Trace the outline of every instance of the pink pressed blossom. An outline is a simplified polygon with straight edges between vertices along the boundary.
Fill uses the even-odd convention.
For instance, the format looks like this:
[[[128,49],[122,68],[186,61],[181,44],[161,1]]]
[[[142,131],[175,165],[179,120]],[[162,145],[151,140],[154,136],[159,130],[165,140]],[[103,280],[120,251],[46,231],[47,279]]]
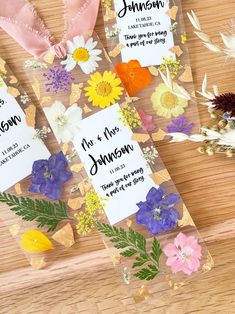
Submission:
[[[168,266],[170,266],[173,273],[176,273],[181,271],[188,275],[190,275],[194,272],[198,271],[200,267],[201,252],[202,248],[198,243],[198,240],[193,236],[187,237],[184,233],[179,233],[177,237],[174,240],[174,244],[170,243],[164,247],[163,251],[168,258],[166,264]]]
[[[155,125],[153,120],[153,116],[146,114],[143,110],[139,110],[138,112],[145,127],[148,132],[151,132],[155,130],[156,129],[156,125]]]

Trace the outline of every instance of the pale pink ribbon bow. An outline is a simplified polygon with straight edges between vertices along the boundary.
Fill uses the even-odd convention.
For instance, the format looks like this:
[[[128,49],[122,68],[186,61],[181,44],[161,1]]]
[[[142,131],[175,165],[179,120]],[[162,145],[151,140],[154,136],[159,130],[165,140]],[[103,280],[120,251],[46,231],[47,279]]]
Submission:
[[[55,45],[52,41],[49,30],[45,26],[44,22],[38,17],[32,5],[26,0],[1,0],[0,7],[0,26],[24,48],[28,52],[36,58],[40,58],[47,53],[49,49],[53,50],[59,58],[66,58],[66,53],[65,42],[78,35],[84,34],[89,31],[93,31],[96,22],[100,0],[64,0],[66,9],[65,20],[65,26],[66,30],[65,35],[61,42]]]

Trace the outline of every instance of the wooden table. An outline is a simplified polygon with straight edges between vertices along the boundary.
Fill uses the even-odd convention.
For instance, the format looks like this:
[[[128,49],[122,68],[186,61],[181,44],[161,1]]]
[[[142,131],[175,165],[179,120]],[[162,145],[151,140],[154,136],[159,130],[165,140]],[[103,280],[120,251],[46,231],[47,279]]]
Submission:
[[[159,151],[175,183],[194,219],[196,224],[206,241],[215,261],[216,267],[199,280],[167,295],[157,302],[158,307],[134,308],[130,302],[124,305],[120,300],[125,300],[117,276],[108,259],[99,258],[99,250],[91,261],[85,259],[83,263],[87,267],[81,267],[81,272],[75,275],[71,274],[63,280],[61,275],[49,280],[42,285],[38,281],[38,286],[32,288],[21,285],[20,279],[14,278],[21,271],[21,276],[27,276],[27,263],[3,223],[0,223],[0,263],[2,267],[12,272],[10,280],[15,279],[17,290],[12,285],[8,292],[0,294],[0,313],[17,314],[30,313],[34,314],[55,313],[71,314],[78,313],[94,314],[99,313],[159,313],[172,313],[176,314],[193,313],[212,313],[235,314],[235,308],[235,170],[235,158],[229,159],[223,156],[209,157],[196,153],[196,144],[184,143],[173,146],[169,144],[160,144]],[[231,60],[225,60],[224,56],[214,54],[205,49],[199,40],[195,37],[191,26],[185,17],[187,29],[189,46],[196,89],[199,89],[205,72],[209,75],[211,85],[218,83],[222,92],[235,90],[235,62]],[[235,0],[222,1],[216,0],[183,0],[184,13],[193,8],[200,18],[203,28],[215,41],[219,42],[218,32],[228,27],[228,21],[234,17],[235,5]],[[26,91],[32,94],[25,75],[21,69],[21,62],[29,56],[1,30],[0,33],[0,55],[5,58],[24,85]],[[34,3],[50,29],[54,32],[56,38],[60,39],[63,27],[62,12],[62,0],[35,0]],[[199,107],[202,124],[206,125],[209,120],[208,114],[205,108]],[[102,27],[102,19],[100,14],[96,27]],[[5,287],[9,282],[1,282]],[[65,265],[68,270],[70,265]],[[15,268],[19,272],[14,273]]]

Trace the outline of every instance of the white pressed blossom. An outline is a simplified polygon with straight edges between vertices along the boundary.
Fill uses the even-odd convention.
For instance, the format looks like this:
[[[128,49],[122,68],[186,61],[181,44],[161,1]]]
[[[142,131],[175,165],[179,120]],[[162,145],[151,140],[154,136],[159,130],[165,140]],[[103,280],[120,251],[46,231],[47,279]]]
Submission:
[[[98,68],[98,64],[97,61],[103,60],[98,56],[103,52],[99,49],[94,49],[97,45],[97,41],[94,41],[93,38],[89,38],[86,42],[83,36],[77,36],[73,38],[73,41],[67,41],[67,46],[68,50],[67,59],[61,62],[61,64],[65,65],[66,72],[67,71],[71,71],[78,65],[85,74],[89,74],[93,72]]]
[[[73,105],[67,108],[59,101],[55,101],[51,107],[44,108],[44,112],[57,139],[59,143],[66,143],[72,141],[75,135],[79,131],[79,127],[82,119],[82,110],[77,104],[73,104]]]
[[[186,99],[187,100],[191,100],[191,97],[189,93],[181,86],[174,82],[174,84],[171,76],[170,72],[167,66],[166,69],[166,75],[164,75],[162,71],[159,70],[159,72],[163,81],[168,88],[171,92],[173,94],[180,98]]]

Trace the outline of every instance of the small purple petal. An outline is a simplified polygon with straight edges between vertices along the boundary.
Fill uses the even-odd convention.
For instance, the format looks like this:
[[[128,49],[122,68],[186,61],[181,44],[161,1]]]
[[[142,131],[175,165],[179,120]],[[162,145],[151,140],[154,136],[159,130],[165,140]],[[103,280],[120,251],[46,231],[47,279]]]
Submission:
[[[180,115],[177,119],[173,120],[172,121],[172,125],[167,126],[167,129],[168,133],[179,132],[183,133],[187,135],[191,135],[192,130],[194,126],[194,123],[190,123],[188,119],[182,115]]]

